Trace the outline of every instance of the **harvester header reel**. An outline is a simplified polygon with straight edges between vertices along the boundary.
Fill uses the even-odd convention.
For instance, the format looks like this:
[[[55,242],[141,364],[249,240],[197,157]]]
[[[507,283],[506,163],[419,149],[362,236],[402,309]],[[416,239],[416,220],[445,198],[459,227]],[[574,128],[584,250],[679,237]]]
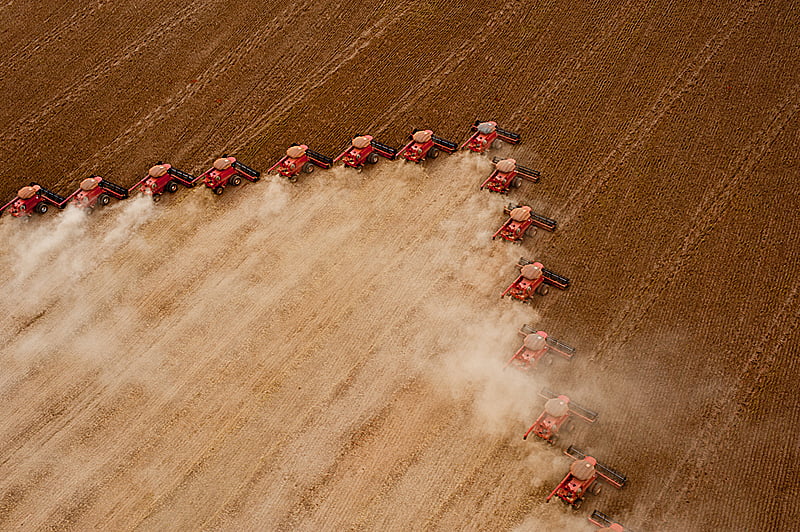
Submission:
[[[390,160],[394,160],[397,156],[398,150],[394,148],[376,141],[371,135],[359,135],[352,139],[349,146],[338,156],[334,160],[334,162],[341,160],[345,166],[356,168],[361,168],[366,164],[376,164],[381,156]]]
[[[588,520],[596,526],[601,527],[598,532],[625,532],[630,529],[625,529],[622,525],[605,514],[595,509],[589,517]]]
[[[523,436],[524,441],[532,432],[537,436],[548,443],[553,444],[557,441],[560,430],[570,432],[573,428],[572,417],[577,417],[588,423],[596,421],[598,414],[575,403],[566,395],[560,395],[545,389],[540,392],[541,396],[547,400],[543,411],[533,424]]]
[[[511,144],[517,144],[520,140],[520,135],[498,127],[496,122],[492,121],[484,121],[476,120],[471,128],[472,135],[462,144],[461,149],[465,148],[477,153],[484,153],[489,149],[496,147],[503,142]]]
[[[301,144],[292,144],[286,151],[286,155],[282,158],[268,170],[268,173],[275,171],[280,175],[287,178],[291,182],[295,182],[301,172],[312,174],[315,166],[326,169],[330,168],[335,160],[311,149],[307,145]]]
[[[211,168],[205,172],[201,176],[206,187],[211,189],[217,195],[222,194],[227,186],[239,186],[244,178],[254,183],[260,179],[260,173],[239,161],[234,157],[224,156],[215,160]]]
[[[556,229],[557,225],[556,221],[534,212],[530,206],[526,205],[509,203],[504,209],[504,214],[509,217],[504,224],[496,231],[492,237],[493,240],[499,236],[505,240],[516,243],[521,243],[524,237],[534,232],[536,227],[552,232]]]
[[[440,152],[451,153],[455,152],[458,148],[457,144],[437,136],[430,130],[419,130],[415,129],[409,137],[410,141],[399,151],[399,155],[406,160],[418,163],[422,162],[428,158],[433,159],[437,158]]]

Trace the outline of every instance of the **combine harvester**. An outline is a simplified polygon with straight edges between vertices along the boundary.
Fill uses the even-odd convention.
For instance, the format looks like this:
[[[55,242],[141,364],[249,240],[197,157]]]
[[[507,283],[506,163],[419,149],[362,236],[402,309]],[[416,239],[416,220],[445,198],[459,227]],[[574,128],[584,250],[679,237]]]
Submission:
[[[35,182],[31,182],[28,186],[22,187],[18,192],[16,197],[0,208],[0,216],[7,210],[13,217],[22,218],[28,218],[34,213],[41,214],[45,214],[51,205],[62,210],[66,205],[70,198],[65,198],[47,189]]]
[[[100,176],[92,175],[81,181],[79,188],[68,197],[69,204],[82,209],[86,209],[92,213],[97,206],[105,206],[109,204],[112,197],[118,200],[126,200],[129,196],[129,190],[123,187],[106,180]]]
[[[519,188],[523,180],[527,180],[535,183],[539,181],[540,177],[540,172],[517,164],[515,159],[501,159],[495,156],[492,161],[494,163],[495,169],[480,187],[481,190],[485,188],[491,191],[503,194],[508,194],[511,188]]]
[[[549,291],[547,285],[553,286],[561,290],[566,290],[570,284],[570,280],[551,271],[544,268],[542,264],[538,262],[533,262],[521,257],[517,265],[520,270],[520,274],[516,279],[500,296],[502,298],[507,295],[514,299],[527,303],[531,302],[534,294],[545,296]]]
[[[598,532],[625,532],[626,530],[621,524],[611,519],[611,518],[595,509],[589,517],[588,520],[592,523],[601,528]]]
[[[308,146],[300,144],[293,144],[286,150],[286,155],[268,170],[268,174],[275,170],[282,176],[287,178],[291,182],[295,182],[301,172],[309,174],[314,171],[314,165],[326,170],[331,167],[334,161],[330,158],[308,148]]]
[[[169,164],[165,164],[160,161],[148,170],[147,175],[131,187],[128,192],[132,193],[138,191],[146,195],[152,196],[154,201],[159,201],[164,192],[175,193],[178,189],[178,183],[187,188],[193,188],[200,178],[178,169]]]
[[[458,148],[457,144],[439,137],[435,136],[431,130],[417,130],[415,129],[409,137],[410,141],[399,151],[399,155],[408,161],[419,163],[429,158],[434,159],[438,157],[441,150],[449,154],[455,152]]]
[[[531,236],[537,227],[545,230],[551,232],[555,231],[557,225],[556,221],[541,215],[533,212],[531,206],[523,205],[510,204],[504,208],[504,213],[508,218],[504,224],[493,234],[492,239],[496,239],[498,236],[508,241],[520,244],[525,236]]]
[[[571,417],[577,417],[588,423],[594,423],[598,417],[597,413],[582,407],[573,402],[565,395],[558,395],[547,390],[541,390],[540,395],[547,399],[544,410],[533,424],[523,436],[523,441],[532,433],[552,445],[556,443],[560,431],[571,432],[574,427]]]
[[[568,473],[553,491],[546,497],[546,503],[555,495],[574,509],[579,509],[585,497],[589,493],[597,496],[601,491],[602,487],[598,480],[602,480],[617,488],[622,488],[627,482],[626,477],[618,472],[600,463],[594,458],[578,450],[573,446],[569,446],[564,453],[576,460],[571,465]]]
[[[549,351],[553,351],[567,360],[571,360],[575,353],[575,348],[549,336],[545,331],[537,331],[525,323],[518,331],[520,335],[524,337],[522,346],[517,350],[512,358],[506,363],[505,367],[512,365],[521,370],[528,371],[534,368],[539,361],[547,355]],[[544,359],[548,365],[552,362],[552,357],[548,356]]]
[[[351,141],[350,146],[334,159],[334,162],[342,161],[346,167],[350,167],[360,169],[366,164],[375,165],[378,161],[380,155],[390,160],[394,160],[397,156],[398,150],[387,145],[378,142],[370,135],[355,136]]]
[[[252,182],[257,182],[260,178],[260,173],[238,161],[236,158],[223,155],[223,157],[215,160],[211,168],[202,174],[198,179],[202,179],[206,187],[211,189],[217,195],[221,195],[227,186],[237,186],[242,183],[242,179],[246,179]]]
[[[503,142],[514,145],[520,143],[520,135],[500,128],[495,121],[487,121],[483,122],[476,120],[471,129],[472,136],[462,144],[461,149],[466,148],[474,152],[483,154],[488,150],[494,148],[499,148]]]

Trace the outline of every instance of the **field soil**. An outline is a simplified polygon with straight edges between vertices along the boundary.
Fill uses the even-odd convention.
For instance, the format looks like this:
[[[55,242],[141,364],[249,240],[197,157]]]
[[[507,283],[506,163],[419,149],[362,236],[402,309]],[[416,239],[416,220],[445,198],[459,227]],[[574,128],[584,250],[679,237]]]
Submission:
[[[296,184],[273,175],[215,195],[203,187],[181,190],[157,203],[139,196],[88,214],[70,207],[29,220],[0,218],[0,530],[594,530],[585,518],[595,507],[635,530],[789,530],[799,519],[800,404],[797,400],[800,308],[800,184],[800,63],[797,6],[789,2],[743,1],[734,3],[638,2],[378,2],[359,6],[330,0],[286,2],[132,0],[34,3],[11,0],[0,4],[0,146],[3,199],[33,180],[66,195],[92,172],[129,187],[158,160],[198,174],[225,152],[265,172],[293,141],[336,156],[356,133],[399,147],[413,128],[429,128],[444,138],[462,142],[475,118],[495,120],[524,139],[483,156],[461,152],[418,164],[384,160],[362,171],[338,167],[301,176]],[[578,512],[545,498],[570,467],[561,449],[572,443],[628,476],[627,487],[590,496]],[[580,425],[555,446],[521,437],[543,408],[542,387],[556,391],[601,414],[595,425]],[[528,374],[502,367],[522,342],[517,329],[527,323],[577,348],[573,360],[556,359]],[[573,283],[526,305],[498,297],[516,277],[519,257],[538,260]],[[536,232],[519,245],[491,239],[511,201],[559,221],[556,233]],[[479,190],[496,154],[540,170],[543,177],[504,196]]]

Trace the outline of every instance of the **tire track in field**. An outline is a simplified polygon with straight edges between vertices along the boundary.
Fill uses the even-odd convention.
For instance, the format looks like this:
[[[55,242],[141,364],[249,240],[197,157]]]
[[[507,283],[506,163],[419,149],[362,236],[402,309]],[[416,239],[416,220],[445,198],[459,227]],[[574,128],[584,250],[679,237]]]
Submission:
[[[732,198],[741,190],[741,185],[777,138],[796,115],[800,106],[798,99],[798,88],[797,84],[779,105],[768,121],[767,125],[750,140],[733,166],[733,170],[727,179],[718,180],[715,186],[708,190],[695,212],[696,223],[689,228],[679,247],[672,253],[664,254],[652,269],[650,274],[633,293],[634,295],[618,313],[615,322],[609,325],[603,337],[598,343],[596,353],[602,353],[602,358],[609,359],[625,345],[637,331],[651,308],[674,283],[684,263],[691,258],[712,230]]]
[[[765,0],[749,0],[738,6],[720,25],[721,29],[707,41],[700,51],[689,64],[668,87],[661,92],[652,106],[629,130],[625,137],[611,150],[590,175],[588,179],[580,180],[585,185],[576,187],[565,202],[568,206],[565,210],[564,218],[580,218],[582,211],[594,198],[598,191],[602,190],[610,178],[622,168],[631,154],[640,148],[663,118],[678,101],[695,86],[708,65],[730,39],[732,35],[748,22],[759,7],[763,4]]]
[[[772,364],[783,347],[792,339],[800,317],[799,297],[800,291],[800,280],[794,285],[767,327],[769,332],[763,336],[737,374],[736,382],[742,384],[724,389],[717,394],[719,398],[712,407],[712,412],[705,416],[707,421],[697,433],[681,457],[675,461],[672,474],[667,477],[663,483],[664,488],[650,500],[644,508],[649,522],[666,526],[676,506],[683,503],[687,496],[698,486],[705,472],[703,468],[720,447],[725,448],[727,440],[726,435],[733,430],[735,420],[748,405],[749,401],[757,391],[763,379],[772,368]],[[674,485],[678,477],[688,469],[693,472],[676,492]],[[655,521],[653,516],[657,513],[663,515],[659,522]],[[737,408],[731,408],[730,404],[735,404]],[[714,441],[717,445],[707,445]]]
[[[324,65],[320,65],[313,73],[265,110],[261,116],[252,121],[229,140],[229,144],[234,152],[241,152],[246,147],[253,151],[258,151],[264,143],[264,132],[275,122],[280,122],[293,107],[311,92],[323,86],[329,76],[336,73],[345,65],[352,61],[376,39],[381,38],[395,22],[402,18],[411,7],[410,4],[400,9],[393,9],[387,14],[373,22],[348,44],[328,59]],[[271,72],[265,78],[265,83],[271,82]],[[253,90],[263,90],[259,87]]]
[[[541,86],[526,94],[522,101],[529,101],[533,102],[531,106],[518,106],[516,111],[510,115],[509,123],[529,122],[529,117],[534,114],[546,103],[553,99],[555,95],[559,93],[564,85],[569,83],[576,78],[581,68],[600,52],[611,36],[616,34],[634,10],[629,7],[635,2],[630,0],[618,8],[606,22],[599,33],[592,32],[593,38],[589,45],[584,45],[581,52],[576,56],[570,56],[564,59],[556,70]]]
[[[127,46],[119,53],[97,65],[92,71],[79,80],[61,90],[60,95],[52,98],[44,104],[37,115],[24,118],[9,127],[0,137],[0,144],[10,153],[16,153],[18,148],[25,138],[29,136],[35,131],[44,127],[48,120],[61,110],[65,105],[80,100],[97,84],[114,70],[132,59],[142,50],[151,45],[156,45],[167,35],[185,22],[190,20],[200,9],[207,6],[207,2],[203,0],[195,0],[176,13],[165,16],[159,24],[151,26],[135,41]]]
[[[73,12],[67,19],[56,24],[51,23],[57,16],[52,14],[44,20],[40,27],[51,28],[47,33],[28,42],[16,50],[12,50],[9,55],[0,65],[0,78],[4,78],[9,76],[20,68],[20,64],[29,60],[35,55],[51,44],[60,40],[62,36],[75,30],[78,25],[86,19],[92,16],[106,5],[112,3],[108,0],[98,0],[92,3],[83,3],[81,8]]]

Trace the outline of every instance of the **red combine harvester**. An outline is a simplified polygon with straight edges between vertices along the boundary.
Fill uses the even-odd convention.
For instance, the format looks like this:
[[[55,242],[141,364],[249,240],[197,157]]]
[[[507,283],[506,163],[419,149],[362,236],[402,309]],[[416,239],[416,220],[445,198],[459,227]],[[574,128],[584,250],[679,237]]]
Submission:
[[[512,365],[524,371],[527,371],[534,368],[539,361],[551,350],[568,360],[571,360],[575,353],[575,348],[549,336],[545,331],[538,331],[526,324],[518,330],[520,335],[524,337],[523,344],[515,353],[513,357],[508,361],[505,367]],[[549,364],[553,358],[548,356],[545,360]]]
[[[555,489],[546,497],[546,503],[555,495],[574,509],[579,509],[587,492],[598,496],[602,487],[598,481],[602,480],[617,488],[621,488],[626,484],[627,478],[618,472],[600,463],[594,458],[578,450],[573,446],[569,446],[564,453],[576,460],[571,465],[568,473]]]
[[[472,134],[470,138],[462,144],[461,149],[465,148],[477,153],[483,153],[489,149],[498,147],[503,142],[514,145],[520,142],[520,137],[518,134],[499,128],[495,121],[489,121],[483,122],[476,120],[471,129]]]
[[[158,201],[164,192],[175,193],[178,189],[178,183],[188,188],[194,187],[200,178],[178,169],[169,164],[165,164],[159,161],[156,165],[150,168],[147,175],[129,189],[130,192],[137,191],[141,191],[143,194],[152,196],[154,201]]]
[[[92,175],[81,181],[79,188],[68,197],[70,204],[83,209],[88,209],[90,213],[98,206],[104,206],[108,205],[113,197],[119,200],[123,200],[129,198],[129,190],[125,188],[106,180],[101,177],[96,175]]]
[[[203,180],[206,187],[212,189],[215,195],[222,195],[226,186],[237,186],[241,184],[243,178],[256,183],[260,178],[260,173],[238,161],[236,158],[223,155],[223,157],[215,160],[211,168],[200,176]]]
[[[68,199],[46,189],[37,183],[31,182],[28,186],[22,187],[18,192],[16,197],[0,208],[0,216],[7,210],[14,217],[22,218],[31,216],[33,213],[42,214],[46,213],[51,205],[59,209],[63,209],[66,205]]]
[[[551,271],[544,268],[542,264],[538,262],[532,262],[522,257],[516,266],[520,269],[520,274],[517,278],[500,296],[502,298],[507,295],[514,299],[527,303],[531,302],[534,293],[543,296],[548,293],[548,284],[562,290],[566,290],[569,286],[570,280]]]
[[[517,164],[515,159],[501,159],[495,156],[492,161],[496,168],[482,184],[480,189],[486,188],[492,191],[507,195],[511,188],[520,188],[523,179],[536,183],[540,178],[540,172]]]
[[[556,221],[533,212],[531,206],[523,205],[510,204],[504,208],[504,214],[509,217],[506,221],[496,232],[492,237],[493,240],[499,236],[505,240],[516,243],[521,243],[525,236],[530,236],[535,230],[535,226],[550,232],[555,231],[557,225]]]
[[[558,434],[562,430],[569,432],[573,429],[573,423],[571,417],[577,417],[589,423],[593,423],[598,417],[597,413],[582,407],[573,402],[565,395],[558,395],[547,390],[541,390],[540,395],[547,399],[544,410],[533,424],[523,436],[523,441],[532,433],[550,444],[555,444],[558,438]]]
[[[625,532],[626,529],[620,524],[598,510],[594,510],[588,520],[592,523],[601,528],[598,532],[602,532],[606,531],[611,532]]]
[[[375,141],[371,135],[355,136],[351,141],[351,145],[337,157],[333,160],[336,162],[341,160],[345,166],[355,168],[361,168],[366,164],[377,164],[380,155],[392,161],[396,158],[398,151],[396,149]]]
[[[326,170],[331,167],[333,163],[333,159],[310,149],[305,145],[293,144],[286,150],[286,155],[268,170],[268,174],[277,169],[277,173],[287,178],[291,182],[295,182],[301,172],[310,173],[314,172],[314,165]]]
[[[443,151],[449,154],[455,152],[458,148],[457,144],[439,137],[435,136],[431,130],[416,130],[416,128],[410,136],[410,142],[399,151],[399,155],[406,160],[418,163],[422,162],[428,158],[433,159],[437,158],[440,152]]]

